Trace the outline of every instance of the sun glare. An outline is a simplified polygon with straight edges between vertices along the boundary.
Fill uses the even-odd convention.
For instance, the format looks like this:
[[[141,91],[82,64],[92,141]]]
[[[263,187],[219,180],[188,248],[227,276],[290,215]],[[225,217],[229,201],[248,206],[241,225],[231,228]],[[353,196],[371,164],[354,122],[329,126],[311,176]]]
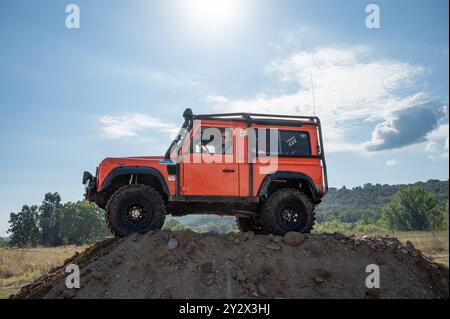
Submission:
[[[240,4],[243,0],[190,0],[185,2],[186,6],[187,6],[186,11],[193,23],[206,28],[224,28],[231,27],[233,23],[237,21],[239,15],[241,10]]]

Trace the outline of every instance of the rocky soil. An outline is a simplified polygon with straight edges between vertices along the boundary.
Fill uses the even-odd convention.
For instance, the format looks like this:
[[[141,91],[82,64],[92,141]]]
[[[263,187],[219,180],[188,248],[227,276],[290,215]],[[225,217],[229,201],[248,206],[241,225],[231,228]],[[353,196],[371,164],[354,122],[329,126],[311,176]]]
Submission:
[[[214,233],[200,234],[188,230],[180,232],[162,231],[140,235],[136,234],[122,239],[109,238],[95,244],[81,254],[76,254],[62,265],[33,283],[22,288],[20,292],[10,298],[227,298],[449,298],[449,271],[447,267],[431,262],[409,242],[403,246],[396,238],[368,237],[358,238],[335,234],[308,234],[288,233],[285,237],[255,235],[251,233],[218,234]],[[77,264],[80,268],[80,289],[67,289],[65,283],[65,264]],[[366,289],[366,267],[371,264],[379,265],[380,272],[380,289]]]

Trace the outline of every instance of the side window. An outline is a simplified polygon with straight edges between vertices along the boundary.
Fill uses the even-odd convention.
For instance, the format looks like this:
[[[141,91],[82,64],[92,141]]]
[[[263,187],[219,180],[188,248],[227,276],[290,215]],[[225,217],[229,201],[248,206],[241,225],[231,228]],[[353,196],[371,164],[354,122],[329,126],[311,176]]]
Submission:
[[[277,141],[272,141],[274,135],[277,136],[275,131],[267,129],[256,130],[257,141],[255,146],[257,155],[275,156],[288,157],[307,157],[312,155],[311,150],[309,133],[302,131],[296,131],[278,130],[278,145],[271,145]],[[265,137],[265,141],[261,136]]]
[[[193,153],[214,154],[226,154],[233,155],[233,128],[222,128],[206,127],[202,127],[201,131],[201,135],[194,137],[191,141],[191,148],[193,151]]]
[[[307,132],[297,131],[279,131],[279,155],[281,156],[296,157],[311,156],[311,151],[309,135]]]

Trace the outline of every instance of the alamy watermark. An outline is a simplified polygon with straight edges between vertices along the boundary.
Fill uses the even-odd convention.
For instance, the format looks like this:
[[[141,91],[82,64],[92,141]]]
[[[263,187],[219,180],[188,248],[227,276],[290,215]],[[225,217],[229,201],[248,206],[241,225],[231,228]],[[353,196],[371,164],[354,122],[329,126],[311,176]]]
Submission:
[[[65,24],[68,29],[79,29],[80,27],[80,7],[76,4],[68,4],[65,9],[65,12],[69,14],[66,17]]]
[[[374,264],[369,264],[371,265],[367,265],[365,272],[369,274],[366,278],[365,284],[367,289],[379,289],[380,287],[380,270],[378,265]]]
[[[381,28],[380,19],[380,9],[379,5],[373,3],[366,6],[366,10],[365,10],[368,14],[365,21],[365,24],[368,29],[379,29]]]
[[[70,289],[79,289],[80,287],[80,270],[78,265],[74,264],[68,264],[66,267],[65,272],[70,274],[68,275],[67,275],[65,283],[67,288]]]
[[[200,121],[196,121],[191,131],[184,129],[181,130],[178,135],[180,139],[172,148],[170,152],[170,158],[173,163],[202,163],[206,164],[221,163],[247,163],[260,164],[259,169],[262,174],[268,174],[277,170],[278,166],[279,137],[279,133],[278,129],[268,128],[231,128],[203,127]],[[294,147],[302,142],[299,137],[294,135],[284,142],[290,147]]]
[[[368,15],[367,15],[365,20],[365,24],[368,29],[381,29],[381,23],[380,8],[378,4],[371,3],[366,6],[365,11]],[[68,15],[66,17],[65,24],[68,29],[80,29],[80,9],[79,5],[71,3],[66,6],[65,11]]]

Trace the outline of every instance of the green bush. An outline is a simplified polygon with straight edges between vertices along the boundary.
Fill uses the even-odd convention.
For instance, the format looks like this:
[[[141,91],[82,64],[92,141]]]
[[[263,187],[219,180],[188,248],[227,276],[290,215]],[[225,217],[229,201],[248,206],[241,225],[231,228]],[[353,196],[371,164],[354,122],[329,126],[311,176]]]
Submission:
[[[423,188],[414,186],[412,187],[406,187],[398,191],[391,199],[381,210],[383,223],[387,225],[391,229],[397,231],[410,231],[433,230],[442,230],[448,227],[448,210],[439,204],[437,196],[427,192]]]

